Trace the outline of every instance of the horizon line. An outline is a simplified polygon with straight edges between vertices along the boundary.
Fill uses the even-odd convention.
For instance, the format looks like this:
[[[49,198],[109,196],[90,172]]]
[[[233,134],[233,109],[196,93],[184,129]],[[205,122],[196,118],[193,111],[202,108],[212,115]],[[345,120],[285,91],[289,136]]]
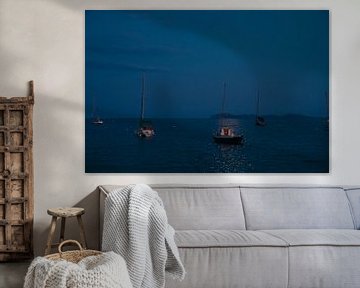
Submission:
[[[323,115],[315,116],[311,115],[299,114],[287,113],[289,114],[262,114],[258,116],[265,117],[298,117],[317,118],[329,118],[329,116],[327,115]],[[146,117],[144,118],[149,120],[153,119],[214,119],[221,118],[221,117],[217,116],[221,114],[216,114],[205,117]],[[139,119],[139,117],[137,116],[121,116],[105,117],[101,117],[101,115],[99,115],[95,116],[85,117],[85,119],[92,119],[98,117],[102,119]],[[225,117],[223,118],[232,119],[242,117],[255,117],[258,115],[254,114],[237,114],[235,115],[231,115],[234,117]]]

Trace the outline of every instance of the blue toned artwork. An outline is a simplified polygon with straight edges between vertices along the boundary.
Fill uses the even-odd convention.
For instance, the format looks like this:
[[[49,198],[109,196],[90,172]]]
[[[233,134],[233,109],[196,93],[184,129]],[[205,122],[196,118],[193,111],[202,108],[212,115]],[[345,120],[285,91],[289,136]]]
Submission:
[[[85,167],[86,173],[329,173],[329,12],[325,10],[271,10],[191,11],[87,10],[85,16]]]

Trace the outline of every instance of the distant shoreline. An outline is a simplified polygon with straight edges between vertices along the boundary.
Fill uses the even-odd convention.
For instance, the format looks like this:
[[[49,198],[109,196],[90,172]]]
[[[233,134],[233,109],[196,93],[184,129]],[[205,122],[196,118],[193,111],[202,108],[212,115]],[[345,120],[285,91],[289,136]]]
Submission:
[[[215,114],[208,117],[153,117],[146,117],[146,119],[157,120],[163,120],[167,119],[174,120],[178,119],[185,120],[192,120],[197,119],[195,120],[205,119],[203,120],[210,119],[217,119],[224,118],[228,119],[255,118],[256,116],[255,114],[251,114],[237,115],[227,114],[223,116],[219,114]],[[306,115],[294,114],[276,115],[272,114],[266,115],[268,114],[262,114],[261,116],[265,118],[299,118],[320,119],[326,120],[330,118],[324,116],[310,116]],[[100,118],[105,120],[105,119],[109,120],[116,119],[122,119],[126,120],[133,119],[139,119],[139,117],[110,117],[108,118],[102,117]],[[93,120],[93,117],[88,117],[84,119],[87,120]]]

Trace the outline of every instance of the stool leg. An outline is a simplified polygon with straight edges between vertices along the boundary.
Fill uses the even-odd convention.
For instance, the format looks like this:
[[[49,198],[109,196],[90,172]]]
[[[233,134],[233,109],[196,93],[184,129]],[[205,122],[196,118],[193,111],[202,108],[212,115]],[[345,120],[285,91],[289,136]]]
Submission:
[[[64,240],[65,226],[66,222],[66,218],[64,217],[62,217],[61,220],[61,226],[60,237],[60,241],[59,243],[63,242]]]
[[[83,224],[81,215],[78,215],[77,218],[80,229],[80,236],[83,248],[85,249],[87,248],[87,244],[86,242],[84,226]]]
[[[52,239],[53,239],[54,234],[56,226],[57,218],[56,216],[53,216],[51,222],[50,229],[48,237],[47,244],[45,252],[45,256],[46,255],[50,254],[51,250]]]

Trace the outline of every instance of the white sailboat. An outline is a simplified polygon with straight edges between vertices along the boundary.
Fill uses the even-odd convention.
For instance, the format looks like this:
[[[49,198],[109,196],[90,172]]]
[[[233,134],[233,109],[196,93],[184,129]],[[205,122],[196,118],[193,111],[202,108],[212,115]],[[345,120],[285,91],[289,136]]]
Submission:
[[[244,139],[243,135],[239,135],[235,133],[235,132],[232,128],[227,125],[225,125],[224,116],[225,107],[226,93],[226,84],[224,81],[223,86],[223,98],[220,124],[219,130],[213,135],[213,139],[215,143],[224,144],[230,144],[237,145],[242,144]]]
[[[93,108],[92,115],[92,123],[95,125],[102,125],[104,122],[97,114],[95,102],[95,98],[93,95],[93,101],[92,110]]]
[[[145,76],[143,73],[142,77],[141,86],[141,110],[139,123],[139,127],[137,131],[137,134],[139,137],[146,138],[154,137],[155,133],[152,123],[148,120],[145,120]]]
[[[261,114],[259,113],[260,107],[260,92],[258,91],[257,97],[257,101],[256,118],[256,125],[262,127],[263,127],[267,124],[265,122],[265,118],[259,115]]]

